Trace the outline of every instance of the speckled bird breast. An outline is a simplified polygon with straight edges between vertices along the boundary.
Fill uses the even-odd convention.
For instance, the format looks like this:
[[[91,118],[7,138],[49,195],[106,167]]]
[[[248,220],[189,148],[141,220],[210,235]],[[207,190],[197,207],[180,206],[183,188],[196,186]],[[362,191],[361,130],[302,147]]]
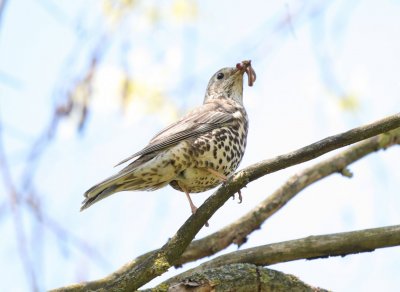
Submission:
[[[205,169],[210,168],[217,171],[225,176],[231,175],[237,168],[241,161],[245,151],[248,128],[248,120],[246,112],[243,108],[239,108],[234,114],[235,118],[233,122],[226,126],[216,129],[211,132],[195,138],[187,151],[188,156],[190,157],[191,163],[178,175],[176,180],[171,181],[169,185],[178,190],[183,191],[177,182],[184,187],[188,192],[193,193],[202,192],[213,188],[221,183],[221,179]]]

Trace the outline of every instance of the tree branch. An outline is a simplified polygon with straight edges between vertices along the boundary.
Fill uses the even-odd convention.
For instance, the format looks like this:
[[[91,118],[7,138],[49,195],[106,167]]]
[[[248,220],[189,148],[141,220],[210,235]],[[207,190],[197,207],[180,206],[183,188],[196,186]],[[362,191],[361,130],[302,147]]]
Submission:
[[[100,280],[78,284],[56,290],[54,291],[83,291],[99,289],[114,290],[135,290],[149,281],[165,272],[172,266],[176,264],[182,254],[194,237],[211,216],[234,194],[248,183],[262,176],[312,159],[322,155],[330,151],[400,127],[400,114],[396,114],[370,124],[356,128],[346,132],[326,138],[320,141],[287,154],[278,156],[274,158],[260,162],[244,169],[235,174],[229,182],[223,185],[201,205],[197,212],[188,219],[171,239],[159,250],[149,255],[146,259],[129,263],[116,272]]]
[[[355,145],[328,159],[314,165],[290,177],[282,186],[269,196],[257,206],[231,224],[201,239],[193,241],[177,261],[176,266],[177,266],[212,255],[224,249],[233,243],[239,246],[246,242],[248,235],[255,230],[259,229],[262,223],[274,214],[284,206],[299,193],[308,186],[332,174],[337,173],[346,174],[346,167],[360,159],[374,152],[400,143],[400,128],[383,134],[370,138]],[[137,258],[136,262],[143,260],[156,251],[151,251]]]
[[[297,277],[273,270],[261,267],[251,264],[240,263],[238,264],[233,264],[220,267],[207,269],[191,274],[190,277],[181,278],[176,281],[168,283],[163,283],[152,289],[143,290],[142,292],[150,292],[174,291],[178,292],[223,291],[308,291],[316,291],[320,292],[328,290],[312,287],[299,280]]]
[[[342,256],[364,252],[371,252],[378,248],[391,247],[400,245],[400,225],[348,232],[315,236],[311,236],[304,238],[265,245],[233,252],[220,256],[201,265],[176,276],[166,281],[165,283],[172,283],[204,270],[237,263],[247,263],[259,266],[263,266],[302,259],[309,259],[309,260],[334,256]]]
[[[368,155],[376,151],[387,148],[393,145],[400,144],[400,128],[361,142],[328,159],[314,165],[292,176],[277,190],[258,205],[240,218],[222,229],[203,238],[192,242],[177,261],[176,265],[181,265],[208,256],[210,256],[224,249],[233,243],[239,246],[246,242],[248,235],[255,230],[259,229],[262,223],[274,214],[284,206],[299,193],[308,186],[334,173],[341,173],[343,176],[347,166]]]

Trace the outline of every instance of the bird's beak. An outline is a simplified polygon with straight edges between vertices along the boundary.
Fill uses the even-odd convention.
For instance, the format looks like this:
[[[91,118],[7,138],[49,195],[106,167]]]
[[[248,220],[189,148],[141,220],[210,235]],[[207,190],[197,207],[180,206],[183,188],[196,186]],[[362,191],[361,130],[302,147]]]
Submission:
[[[236,67],[241,74],[244,74],[245,71],[248,76],[248,84],[249,86],[253,86],[253,85],[256,80],[256,74],[254,70],[251,65],[251,60],[245,60],[240,63],[236,64]]]

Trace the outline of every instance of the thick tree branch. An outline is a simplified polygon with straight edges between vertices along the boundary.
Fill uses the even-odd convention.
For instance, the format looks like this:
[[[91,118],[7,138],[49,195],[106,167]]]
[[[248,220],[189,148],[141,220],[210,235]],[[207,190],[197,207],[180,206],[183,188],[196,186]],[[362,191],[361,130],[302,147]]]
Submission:
[[[247,236],[255,230],[259,229],[262,223],[278,211],[299,193],[311,184],[332,174],[337,173],[346,174],[346,167],[358,160],[376,151],[387,148],[396,144],[400,144],[400,128],[388,132],[362,141],[332,157],[314,165],[290,177],[282,186],[269,196],[257,206],[231,224],[201,239],[193,241],[178,260],[176,264],[178,266],[208,256],[210,256],[224,249],[233,243],[239,246],[247,241]],[[143,260],[156,251],[152,251],[137,258],[135,261],[139,261]]]
[[[259,266],[263,266],[302,259],[310,259],[324,258],[334,256],[344,256],[350,254],[365,252],[370,252],[378,248],[382,248],[396,246],[400,246],[400,225],[348,232],[315,236],[311,236],[304,238],[265,245],[233,252],[220,256],[201,265],[193,269],[189,270],[166,281],[166,283],[172,283],[180,280],[200,271],[236,263],[249,263]]]
[[[351,147],[328,159],[314,165],[292,176],[277,190],[258,205],[240,218],[234,222],[218,231],[198,240],[193,241],[178,260],[176,265],[180,265],[192,261],[217,253],[233,243],[239,246],[247,241],[247,235],[260,228],[261,224],[284,206],[289,201],[294,198],[297,194],[310,185],[334,173],[340,173],[345,176],[347,166],[364,157],[376,151],[387,148],[396,144],[400,144],[400,128],[386,133],[382,134],[361,142]]]
[[[182,278],[173,282],[165,283],[159,285],[153,289],[143,290],[143,292],[153,292],[174,291],[178,292],[223,291],[308,291],[328,291],[323,289],[310,286],[299,280],[297,277],[273,270],[261,267],[251,264],[244,264],[240,263],[207,269],[191,274],[190,277]]]
[[[235,174],[229,182],[223,185],[201,205],[197,212],[188,219],[171,239],[159,250],[149,255],[146,259],[127,264],[118,271],[100,280],[78,284],[63,288],[58,289],[58,291],[83,291],[99,289],[114,290],[134,290],[138,288],[166,271],[172,266],[178,263],[179,258],[197,233],[212,215],[234,194],[248,183],[262,176],[314,158],[322,155],[330,151],[371,137],[391,130],[400,127],[400,114],[396,114],[373,123],[353,129],[343,133],[329,137],[293,152],[260,162],[244,169]]]

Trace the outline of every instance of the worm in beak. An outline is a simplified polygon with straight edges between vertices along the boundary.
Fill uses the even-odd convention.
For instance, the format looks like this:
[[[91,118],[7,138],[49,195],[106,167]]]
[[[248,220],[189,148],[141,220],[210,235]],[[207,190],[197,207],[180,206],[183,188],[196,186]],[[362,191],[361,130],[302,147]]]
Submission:
[[[239,63],[236,66],[237,69],[241,70],[247,74],[248,78],[248,84],[249,86],[253,86],[253,85],[256,80],[256,74],[252,66],[251,65],[251,60],[246,60]]]

